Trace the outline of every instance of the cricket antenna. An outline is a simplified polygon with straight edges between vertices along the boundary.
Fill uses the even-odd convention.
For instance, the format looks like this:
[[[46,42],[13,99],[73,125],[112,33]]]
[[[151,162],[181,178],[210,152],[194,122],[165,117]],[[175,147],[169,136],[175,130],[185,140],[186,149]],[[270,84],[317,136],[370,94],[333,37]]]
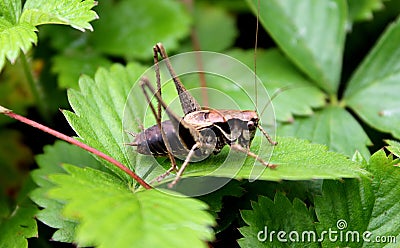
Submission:
[[[254,84],[255,92],[255,105],[257,109],[258,104],[258,100],[257,77],[257,56],[258,38],[259,23],[260,5],[260,0],[257,1],[257,5],[256,24],[255,40],[254,51],[254,80],[255,86]]]
[[[270,98],[270,99],[267,103],[263,108],[260,113],[259,116],[262,116],[264,112],[267,108],[277,96],[281,95],[279,94],[289,89],[294,88],[290,86],[284,86],[286,87],[279,88],[274,92]]]
[[[277,89],[276,90],[272,95],[269,100],[266,104],[261,111],[260,113],[259,111],[259,116],[262,116],[264,112],[265,112],[267,108],[272,102],[272,101],[282,93],[288,90],[302,88],[310,87],[311,86],[299,85],[287,85],[282,87],[281,87]]]

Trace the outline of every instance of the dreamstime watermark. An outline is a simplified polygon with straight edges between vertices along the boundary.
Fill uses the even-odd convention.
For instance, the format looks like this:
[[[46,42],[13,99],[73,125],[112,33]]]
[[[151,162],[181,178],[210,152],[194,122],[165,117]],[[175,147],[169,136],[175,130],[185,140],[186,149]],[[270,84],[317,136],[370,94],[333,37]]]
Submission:
[[[354,230],[346,230],[348,226],[346,220],[341,219],[336,222],[336,228],[330,228],[319,233],[313,230],[297,231],[294,230],[289,232],[281,230],[278,231],[274,230],[268,230],[267,226],[264,227],[264,230],[260,230],[257,234],[257,239],[261,242],[272,242],[276,240],[283,243],[292,242],[306,243],[315,242],[322,242],[327,240],[331,242],[336,242],[357,243],[361,242],[370,243],[397,243],[396,236],[385,235],[387,236],[380,236],[378,235],[374,236],[372,232],[368,231],[361,232]]]

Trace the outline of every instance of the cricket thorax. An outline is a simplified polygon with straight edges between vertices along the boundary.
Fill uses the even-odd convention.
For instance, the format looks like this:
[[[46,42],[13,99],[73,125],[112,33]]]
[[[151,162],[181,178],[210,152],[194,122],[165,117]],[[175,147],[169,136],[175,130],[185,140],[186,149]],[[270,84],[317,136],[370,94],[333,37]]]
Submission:
[[[223,123],[233,119],[236,119],[245,122],[254,122],[257,126],[259,119],[258,115],[255,111],[249,110],[226,110],[206,109],[208,110],[203,110],[192,112],[184,116],[183,120],[193,126],[197,128],[205,127],[213,125],[215,123]]]
[[[234,143],[237,143],[244,147],[249,147],[254,137],[258,125],[259,117],[255,111],[248,110],[244,111],[238,110],[216,110],[213,109],[209,110],[203,110],[190,113],[185,116],[183,120],[193,126],[202,133],[203,138],[206,142],[213,139],[210,130],[216,138],[216,144],[213,152],[218,154],[225,145],[230,145]]]

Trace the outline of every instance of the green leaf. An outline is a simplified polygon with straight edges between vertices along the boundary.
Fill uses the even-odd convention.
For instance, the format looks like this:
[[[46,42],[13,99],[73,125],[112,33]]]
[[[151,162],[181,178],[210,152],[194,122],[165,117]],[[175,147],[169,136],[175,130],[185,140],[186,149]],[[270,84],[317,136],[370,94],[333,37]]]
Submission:
[[[323,184],[323,189],[322,196],[316,196],[315,203],[316,212],[319,222],[317,228],[320,238],[324,238],[320,235],[325,231],[329,231],[331,229],[338,232],[342,230],[343,232],[350,231],[355,231],[359,233],[361,237],[358,241],[362,243],[362,233],[366,231],[368,226],[374,202],[374,198],[369,179],[364,178],[360,179],[345,180],[344,182],[337,181],[325,180]],[[357,239],[351,240],[338,240],[336,241],[328,239],[327,234],[322,243],[324,247],[345,247],[355,243],[357,243]]]
[[[0,2],[0,19],[4,19],[12,23],[12,24],[16,24],[18,22],[20,14],[21,14],[21,1],[19,0],[4,0]]]
[[[285,125],[278,128],[279,135],[286,135],[304,138],[316,143],[325,144],[332,150],[335,151],[340,152],[350,157],[358,150],[367,159],[370,155],[366,145],[371,145],[371,142],[366,134],[358,122],[347,111],[342,108],[334,106],[330,106],[319,111],[315,112],[315,114],[309,118],[297,118],[294,123]]]
[[[185,171],[184,176],[203,176],[228,177],[238,179],[254,179],[275,181],[286,180],[292,180],[327,179],[331,179],[359,177],[360,173],[363,173],[358,164],[349,160],[344,156],[340,154],[328,151],[326,146],[316,144],[312,144],[307,141],[288,137],[277,137],[278,145],[272,146],[264,140],[264,137],[256,136],[252,143],[251,150],[262,158],[277,166],[275,169],[267,169],[258,162],[255,162],[253,158],[246,158],[246,155],[236,152],[229,153],[229,148],[227,147],[218,155],[211,156],[201,162],[191,163]],[[185,187],[187,191],[191,187],[201,187],[192,182],[193,186],[189,185],[191,180],[187,179],[188,183],[181,182],[182,185],[177,184],[177,189]],[[169,160],[163,165],[168,169]]]
[[[28,247],[28,238],[37,237],[38,233],[37,226],[36,222],[34,218],[38,210],[37,208],[29,199],[25,198],[25,200],[18,204],[9,216],[0,216],[0,241],[1,247],[22,247]]]
[[[256,104],[264,124],[268,125],[271,118],[275,124],[274,115],[277,121],[293,121],[293,115],[309,115],[313,113],[312,108],[317,108],[325,105],[325,94],[302,75],[277,49],[261,50],[257,51],[257,75],[260,81],[257,81],[257,91],[255,85],[255,80],[253,72],[254,66],[254,50],[242,50],[234,49],[223,54],[207,53],[201,53],[207,86],[208,100],[208,106],[215,108],[227,108],[254,109]],[[200,77],[196,74],[190,75],[191,70],[185,69],[191,58],[188,54],[175,56],[171,58],[172,63],[178,74],[181,74],[181,80],[187,89],[195,89],[199,87],[198,78]],[[191,92],[197,100],[202,99],[202,95],[194,91]],[[276,92],[280,93],[273,99],[271,103],[269,98]],[[215,93],[215,89],[219,93],[223,92],[223,96]],[[227,101],[221,101],[222,97],[226,97]],[[228,101],[233,99],[233,104]],[[266,111],[262,112],[267,105]],[[182,57],[186,59],[180,59]]]
[[[98,68],[101,67],[107,68],[111,66],[111,62],[106,58],[94,53],[79,51],[75,52],[56,56],[53,57],[53,64],[52,71],[58,74],[58,83],[59,87],[64,88],[71,88],[78,89],[78,78],[83,74],[93,77],[95,73]]]
[[[32,43],[36,44],[37,40],[36,29],[33,25],[25,22],[14,24],[4,19],[0,18],[0,70],[4,66],[6,57],[13,64],[18,57],[21,49],[25,54],[31,49]]]
[[[96,31],[90,37],[91,42],[97,50],[110,55],[148,59],[152,46],[158,42],[161,42],[170,49],[176,49],[178,45],[178,39],[182,38],[188,35],[190,30],[190,20],[182,4],[176,1],[169,0],[155,1],[127,0],[123,0],[118,2],[106,1],[102,2],[98,7],[98,12],[101,17],[94,25]]]
[[[257,202],[252,202],[252,210],[242,210],[242,217],[248,226],[242,227],[240,231],[244,237],[239,242],[242,247],[289,247],[302,247],[306,246],[327,247],[396,247],[396,242],[400,237],[400,228],[397,224],[400,218],[400,205],[397,199],[400,195],[400,187],[398,183],[400,176],[399,168],[395,165],[399,160],[394,160],[390,157],[386,157],[385,151],[381,150],[372,155],[366,167],[373,174],[372,178],[363,176],[358,179],[348,179],[341,181],[324,180],[322,187],[322,195],[315,195],[315,214],[312,208],[308,209],[304,203],[294,197],[293,203],[281,193],[276,193],[274,201],[261,195]],[[315,242],[309,243],[309,237]],[[280,230],[286,233],[279,234]],[[375,238],[380,238],[380,242]]]
[[[400,196],[400,186],[398,183],[400,179],[400,171],[398,166],[395,165],[399,164],[399,159],[393,160],[390,156],[386,157],[385,151],[381,150],[372,155],[367,168],[374,176],[372,183],[373,191],[375,195],[375,200],[367,230],[372,232],[371,240],[378,236],[395,236],[398,241],[400,238],[400,227],[395,223],[399,223],[400,219],[400,204],[398,200]],[[374,248],[373,242],[367,245]]]
[[[193,11],[193,17],[194,21],[193,28],[200,47],[200,50],[220,52],[225,50],[233,45],[236,37],[238,33],[233,16],[228,13],[225,8],[218,7],[213,3],[212,5],[210,4],[199,3],[194,6]],[[192,41],[186,45],[187,47],[186,49],[191,51],[194,50],[193,47]],[[180,46],[180,51],[186,50],[181,48]]]
[[[317,243],[308,241],[303,242],[299,241],[290,241],[288,233],[295,231],[299,233],[313,231],[315,230],[313,216],[304,203],[297,199],[294,199],[292,203],[288,198],[281,193],[277,193],[275,196],[274,201],[266,197],[260,196],[257,202],[252,202],[252,210],[243,210],[241,213],[243,219],[248,226],[242,227],[239,230],[244,237],[238,241],[241,247],[306,247],[319,247]],[[276,234],[281,231],[286,232],[286,236],[278,235]],[[287,240],[285,241],[279,241],[278,236]],[[294,235],[290,238],[297,239]],[[270,233],[275,231],[275,235]],[[300,241],[301,236],[297,237]]]
[[[256,200],[255,196],[259,196],[261,195],[266,196],[270,198],[274,198],[275,194],[279,192],[283,193],[291,202],[296,198],[306,202],[307,201],[313,202],[314,195],[320,195],[322,191],[322,185],[323,179],[319,180],[305,180],[289,181],[287,180],[275,182],[269,181],[263,181],[249,182],[243,186],[250,197],[250,200]]]
[[[79,82],[80,92],[72,89],[68,91],[68,98],[71,106],[75,113],[67,111],[63,112],[69,123],[82,140],[87,144],[109,155],[130,168],[134,168],[134,154],[126,154],[127,147],[125,144],[128,140],[126,131],[134,131],[129,126],[127,130],[123,125],[124,115],[124,110],[128,95],[135,82],[144,71],[144,68],[136,64],[129,64],[126,69],[120,65],[113,65],[110,70],[100,69],[96,72],[94,80],[86,76],[82,76]],[[107,162],[102,161],[108,168],[126,180],[132,180],[124,172]],[[144,106],[142,101],[139,106]]]
[[[92,9],[97,3],[93,0],[70,0],[66,1],[52,0],[27,0],[24,6],[20,21],[29,23],[34,26],[45,24],[60,24],[69,25],[72,27],[81,31],[90,30],[94,30],[89,22],[98,18],[97,14]]]
[[[344,101],[349,107],[367,123],[378,130],[392,133],[395,137],[400,138],[400,112],[399,108],[400,102],[399,98],[400,86],[398,83],[400,79],[400,62],[398,59],[400,56],[400,48],[397,41],[400,40],[400,22],[398,18],[396,22],[389,26],[372,50],[364,60],[352,77],[345,92]]]
[[[318,108],[325,105],[325,94],[315,86],[298,71],[277,49],[271,49],[266,51],[262,50],[257,51],[257,75],[263,83],[270,96],[279,90],[283,90],[272,102],[273,107],[276,120],[290,122],[294,119],[293,115],[311,115],[313,112],[312,108]],[[241,61],[250,68],[254,68],[254,51],[245,51],[235,50],[227,53],[227,54]],[[248,88],[254,88],[254,82],[240,81],[241,83],[246,84]],[[265,106],[257,106],[261,111]],[[256,96],[251,96],[254,101]],[[233,92],[227,91],[231,94],[235,94]]]
[[[349,20],[351,23],[359,21],[370,20],[373,18],[373,12],[381,9],[384,8],[383,1],[381,0],[347,0],[348,7],[349,13]]]
[[[322,197],[316,197],[315,206],[317,215],[319,222],[317,228],[319,232],[326,231],[330,228],[335,231],[341,230],[345,236],[347,231],[357,232],[360,240],[357,244],[362,244],[362,247],[394,247],[393,241],[388,241],[392,238],[400,239],[400,229],[397,224],[400,220],[400,205],[397,199],[400,197],[400,188],[398,182],[400,178],[400,172],[398,167],[393,165],[399,161],[386,156],[383,149],[372,155],[366,168],[374,175],[372,179],[368,178],[361,178],[361,180],[345,180],[344,182],[324,181]],[[325,247],[341,247],[348,246],[357,242],[350,240],[339,240],[333,243],[325,235],[324,244]],[[362,239],[363,235],[365,231],[369,232],[371,236],[366,236],[373,242],[368,242]],[[374,239],[379,236],[381,238],[387,238],[387,242],[379,244]],[[357,237],[356,233],[353,238]]]
[[[64,213],[67,217],[80,222],[77,231],[76,241],[82,245],[95,245],[99,247],[135,247],[139,246],[148,247],[206,247],[205,241],[209,241],[213,238],[212,231],[210,227],[214,222],[210,215],[204,211],[206,205],[200,201],[180,196],[174,196],[165,191],[149,190],[133,193],[124,182],[109,174],[88,168],[82,169],[67,164],[65,168],[71,175],[52,175],[51,180],[59,186],[50,191],[50,196],[66,202]]]
[[[95,2],[92,0],[80,1],[82,0],[67,1],[49,0],[30,0],[26,1],[21,15],[21,5],[20,1],[11,1],[1,2],[0,23],[0,69],[4,66],[6,57],[13,64],[19,55],[21,49],[25,54],[31,49],[32,43],[37,44],[36,25],[52,23],[69,25],[82,31],[86,29],[93,30],[89,22],[97,18],[97,14],[91,10]]]
[[[390,145],[389,146],[385,148],[388,150],[393,154],[399,158],[400,156],[400,142],[392,140],[385,140],[386,143]]]
[[[37,215],[37,219],[49,226],[58,229],[52,236],[52,240],[64,242],[73,242],[76,225],[75,221],[68,220],[61,216],[61,211],[64,205],[59,201],[49,198],[48,191],[55,186],[49,179],[49,175],[57,173],[67,173],[60,165],[63,163],[69,163],[84,167],[88,166],[92,168],[101,169],[105,168],[89,153],[77,147],[61,141],[56,141],[53,146],[44,146],[44,154],[38,155],[36,157],[36,161],[40,168],[31,172],[31,174],[34,181],[39,187],[34,190],[30,193],[30,198],[38,205],[42,208]]]
[[[308,76],[320,87],[329,93],[335,93],[338,89],[340,77],[342,60],[342,54],[344,45],[346,20],[347,16],[346,4],[344,0],[333,0],[321,1],[317,0],[297,1],[286,0],[282,1],[270,0],[260,1],[260,21],[287,56]],[[258,5],[256,0],[248,1],[255,13]]]

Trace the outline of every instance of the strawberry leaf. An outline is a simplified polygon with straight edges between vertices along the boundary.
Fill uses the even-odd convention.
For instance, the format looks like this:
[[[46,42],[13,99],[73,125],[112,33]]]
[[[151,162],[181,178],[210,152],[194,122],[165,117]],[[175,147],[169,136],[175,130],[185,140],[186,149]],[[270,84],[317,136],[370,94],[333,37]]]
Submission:
[[[389,26],[385,32],[372,50],[364,60],[352,77],[345,92],[344,100],[347,105],[368,124],[379,130],[392,133],[395,137],[400,138],[400,111],[398,107],[400,103],[398,92],[400,92],[400,84],[397,83],[400,79],[400,62],[398,59],[400,55],[400,47],[397,45],[400,38],[400,19],[397,19],[393,24]]]
[[[340,231],[342,227],[347,226],[345,231],[348,230],[354,230],[360,233],[362,233],[367,230],[369,220],[374,201],[373,193],[371,189],[370,183],[366,178],[359,180],[345,180],[344,182],[336,181],[324,181],[322,196],[317,196],[315,201],[316,207],[316,211],[319,221],[317,225],[317,229],[319,233],[330,228],[336,231]],[[342,247],[350,245],[353,241],[345,242],[336,241],[334,245]],[[323,242],[323,246],[328,247],[332,244],[332,240],[326,239]]]
[[[87,29],[93,30],[89,22],[97,18],[97,14],[92,9],[96,3],[92,0],[79,1],[81,0],[66,1],[52,0],[27,0],[21,12],[21,2],[18,0],[7,0],[0,3],[0,70],[4,66],[6,58],[13,64],[21,52],[26,53],[32,48],[32,44],[37,44],[36,26],[44,24],[64,24],[83,31]]]
[[[11,63],[14,63],[19,55],[21,49],[25,54],[31,49],[32,43],[36,44],[37,40],[36,27],[26,22],[14,24],[4,19],[0,18],[0,69],[4,66],[6,57]]]
[[[350,157],[358,150],[367,159],[370,155],[366,146],[372,143],[360,125],[345,109],[334,106],[330,106],[314,113],[310,118],[297,118],[293,123],[282,126],[278,129],[279,135],[285,135],[298,137],[311,140],[316,143],[325,144],[332,150],[335,151],[340,152]]]
[[[86,76],[82,76],[79,82],[80,91],[70,89],[68,92],[68,99],[75,113],[68,111],[63,112],[69,123],[82,140],[87,144],[99,150],[116,159],[123,164],[133,169],[135,154],[126,154],[127,145],[125,144],[128,138],[126,131],[134,131],[131,129],[124,129],[123,125],[125,105],[130,91],[136,81],[144,71],[144,68],[136,64],[129,64],[126,69],[120,65],[113,65],[109,71],[100,68],[95,75],[94,80]],[[126,180],[130,180],[127,175],[114,166],[106,162],[102,161],[108,168]],[[141,102],[138,106],[143,106],[143,102]]]
[[[319,89],[309,80],[304,77],[283,54],[276,49],[270,49],[268,50],[261,50],[257,52],[257,74],[271,97],[277,90],[282,90],[276,98],[272,99],[272,103],[276,120],[286,122],[295,120],[293,115],[305,116],[313,114],[313,108],[319,108],[325,106],[325,94]],[[254,68],[254,51],[247,51],[234,50],[227,54],[238,59],[250,68]],[[247,87],[251,89],[255,82],[243,81],[243,84],[248,84]],[[257,106],[261,111],[265,106]],[[256,99],[255,95],[251,95],[252,99]]]
[[[194,6],[193,11],[193,23],[194,28],[193,32],[196,32],[200,50],[220,52],[232,46],[238,33],[233,16],[225,9],[217,6],[209,4],[199,3]],[[179,51],[193,51],[193,44],[189,42],[182,47],[180,45]],[[214,41],[218,40],[218,42]]]
[[[80,166],[87,166],[98,169],[104,169],[104,168],[92,155],[77,147],[58,140],[53,146],[44,146],[44,154],[36,156],[36,159],[39,169],[33,171],[31,174],[34,181],[39,187],[34,190],[30,193],[30,198],[38,205],[42,208],[37,215],[37,219],[49,226],[58,229],[52,236],[52,240],[64,242],[74,242],[73,238],[75,233],[76,222],[64,218],[61,213],[63,206],[61,202],[48,197],[48,191],[56,185],[49,180],[49,174],[61,173],[65,174],[66,172],[61,166],[62,163],[71,163]]]
[[[8,21],[14,24],[18,22],[21,11],[21,1],[17,0],[4,0],[0,2],[0,18],[3,19],[3,18]]]
[[[24,22],[29,23],[34,26],[45,24],[60,24],[69,25],[74,28],[84,32],[87,29],[93,31],[93,27],[88,23],[98,18],[97,14],[92,9],[97,3],[93,0],[83,0],[85,1],[77,0],[62,1],[56,0],[27,0],[24,5],[22,14],[19,22]]]
[[[373,12],[379,10],[380,10],[384,7],[383,2],[382,0],[348,0],[347,2],[348,6],[349,18],[350,22],[354,22],[367,20],[371,20],[373,17]]]
[[[393,159],[390,155],[388,158],[382,149],[373,155],[369,161],[367,169],[369,171],[374,175],[372,182],[372,188],[375,196],[375,200],[367,230],[372,232],[371,240],[377,236],[396,236],[396,240],[400,240],[400,228],[397,224],[400,220],[400,205],[397,200],[400,195],[400,188],[398,182],[400,179],[400,171],[398,165],[400,161],[397,159]],[[368,245],[373,248],[373,242]]]
[[[294,230],[300,233],[304,231],[315,231],[312,214],[303,202],[298,199],[294,199],[292,203],[286,196],[281,193],[277,193],[273,201],[267,197],[261,196],[259,197],[257,202],[252,202],[252,210],[243,210],[241,213],[243,219],[248,226],[242,227],[239,230],[244,237],[238,241],[241,247],[296,247],[304,247],[306,243],[308,247],[319,247],[317,243],[308,241],[295,243],[289,240],[288,235],[285,237],[286,241],[277,239],[277,235],[270,235],[271,231],[285,231],[287,234]]]
[[[19,203],[8,216],[0,216],[0,243],[2,247],[28,247],[28,238],[37,237],[38,233],[37,226],[36,222],[34,218],[38,210],[36,205],[33,204],[30,200],[26,198],[23,202]],[[0,205],[5,204],[5,201],[0,199]],[[0,206],[1,211],[4,206]]]
[[[383,150],[381,150],[372,155],[366,168],[375,176],[372,179],[368,178],[361,178],[361,180],[346,180],[342,182],[324,181],[322,196],[316,198],[316,211],[319,222],[317,228],[320,233],[324,230],[331,228],[335,231],[341,231],[345,233],[348,231],[358,232],[359,243],[363,243],[363,247],[383,247],[395,242],[400,238],[400,229],[397,224],[400,219],[399,209],[400,205],[397,200],[400,195],[400,188],[397,183],[400,178],[400,172],[398,167],[393,165],[399,161],[386,156]],[[324,240],[325,246],[330,247],[334,244],[335,247],[340,246],[348,246],[357,241],[349,239],[350,240],[342,240],[332,243],[328,240]],[[385,238],[388,242],[379,244],[377,238]],[[369,232],[368,236],[362,236],[365,232]],[[371,241],[363,239],[365,237]],[[356,234],[353,238],[357,238]]]
[[[176,1],[167,0],[159,1],[124,0],[120,1],[103,1],[98,7],[98,12],[101,17],[94,25],[96,31],[90,37],[90,41],[97,50],[110,55],[144,59],[148,58],[149,52],[154,44],[161,42],[170,49],[176,49],[178,45],[177,40],[186,36],[190,30],[190,19],[184,8],[183,4]]]
[[[400,143],[398,141],[390,140],[386,140],[386,143],[390,145],[389,146],[385,148],[388,150],[393,154],[398,157],[400,157]]]
[[[186,169],[184,176],[201,176],[232,177],[236,179],[247,179],[252,180],[256,179],[276,181],[283,180],[305,180],[321,178],[331,179],[359,177],[360,173],[366,173],[360,169],[359,164],[351,161],[344,156],[340,154],[328,151],[326,146],[317,144],[311,144],[304,140],[286,137],[277,137],[278,145],[272,146],[264,141],[262,137],[257,136],[253,142],[252,146],[252,150],[262,158],[277,166],[275,169],[268,169],[253,159],[237,152],[230,152],[227,146],[219,155],[211,156],[202,162],[192,163]],[[190,188],[190,181],[188,178],[189,183],[182,183],[182,187],[187,189]],[[165,168],[170,163],[166,161]],[[194,187],[201,187],[193,183]]]
[[[285,0],[281,1],[271,0],[260,1],[260,22],[266,29],[279,46],[292,61],[299,68],[320,87],[329,93],[336,93],[339,84],[345,36],[345,27],[347,16],[346,5],[344,0],[339,0],[317,1],[313,0],[301,1],[295,1]],[[249,3],[255,13],[258,5],[256,0],[248,0]],[[325,35],[320,35],[322,31]]]
[[[81,245],[95,245],[99,247],[130,247],[134,246],[155,247],[206,247],[205,241],[209,241],[213,238],[211,226],[214,222],[210,215],[204,211],[207,205],[197,200],[172,195],[167,192],[162,192],[155,190],[147,190],[134,193],[129,189],[127,184],[112,175],[89,168],[83,169],[69,165],[64,166],[70,175],[51,175],[50,180],[58,185],[49,192],[51,197],[65,202],[65,208],[63,212],[68,218],[80,222],[77,228],[76,241]]]
[[[238,241],[241,247],[305,247],[363,247],[395,247],[396,240],[400,238],[400,229],[397,224],[400,219],[400,205],[397,200],[400,195],[400,188],[398,184],[400,173],[399,168],[393,165],[399,163],[398,159],[394,160],[391,156],[387,157],[382,149],[371,156],[370,160],[364,164],[374,177],[362,176],[358,179],[346,179],[342,181],[324,180],[322,186],[322,194],[315,195],[314,207],[307,208],[305,203],[296,198],[291,201],[280,192],[275,194],[274,201],[264,196],[259,197],[257,202],[252,202],[252,210],[242,210],[242,218],[248,226],[241,227],[240,232],[244,237]]]
[[[322,107],[326,104],[325,101],[326,95],[291,64],[289,60],[282,55],[277,49],[261,50],[257,51],[257,75],[260,81],[257,81],[257,91],[255,91],[255,80],[252,68],[254,68],[254,50],[235,50],[227,51],[226,55],[205,52],[201,53],[207,86],[207,91],[209,100],[208,105],[217,108],[232,108],[232,103],[225,101],[221,101],[221,96],[215,94],[215,90],[222,93],[233,100],[236,105],[243,109],[255,109],[255,104],[260,113],[265,107],[269,106],[263,114],[262,120],[271,118],[270,114],[275,115],[276,120],[281,121],[293,121],[293,115],[311,115],[314,111],[311,109]],[[193,72],[198,68],[190,70],[187,65],[193,62],[195,64],[194,58],[187,53],[171,57],[171,62],[184,83],[186,88],[191,89],[195,89],[199,87],[198,80],[198,75],[194,73],[191,76],[188,72]],[[203,99],[201,94],[196,95],[196,91],[190,92],[198,99]],[[280,94],[270,102],[270,98],[276,91]],[[263,92],[268,91],[268,96]]]

